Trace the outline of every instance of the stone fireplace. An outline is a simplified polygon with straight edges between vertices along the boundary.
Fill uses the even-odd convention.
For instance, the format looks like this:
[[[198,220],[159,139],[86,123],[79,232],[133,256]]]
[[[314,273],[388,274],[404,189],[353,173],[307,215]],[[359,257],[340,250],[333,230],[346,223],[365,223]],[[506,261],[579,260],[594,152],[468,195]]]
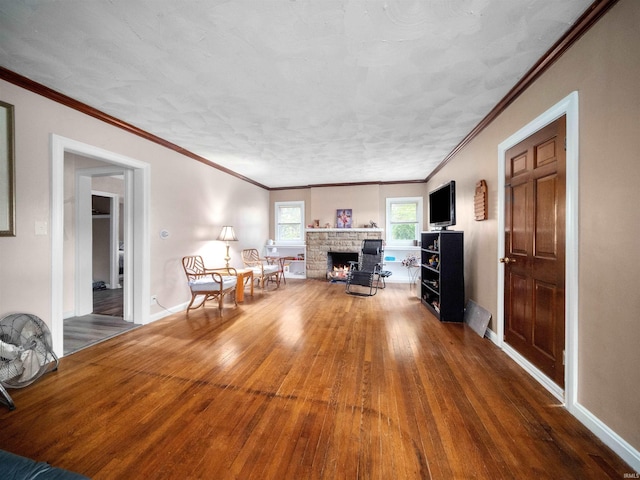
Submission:
[[[306,229],[306,244],[307,254],[306,258],[307,272],[307,278],[327,279],[328,261],[328,252],[332,252],[359,253],[362,247],[362,241],[365,239],[381,239],[383,230],[378,228],[353,228],[349,229],[337,228]]]

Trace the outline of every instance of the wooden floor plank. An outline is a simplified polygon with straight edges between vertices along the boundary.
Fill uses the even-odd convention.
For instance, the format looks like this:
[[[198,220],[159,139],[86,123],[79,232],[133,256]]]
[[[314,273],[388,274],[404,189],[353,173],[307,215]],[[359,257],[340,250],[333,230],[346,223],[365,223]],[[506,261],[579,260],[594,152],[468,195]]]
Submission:
[[[175,479],[206,478],[230,479],[335,478],[397,479],[506,478],[620,478],[632,470],[582,426],[559,403],[490,342],[462,325],[442,324],[429,314],[406,284],[391,284],[372,297],[354,297],[344,293],[344,286],[312,280],[291,282],[257,293],[237,306],[226,303],[222,319],[214,305],[185,314],[176,314],[64,357],[58,369],[27,388],[10,391],[17,407],[15,411],[0,410],[0,448],[79,472],[96,479],[131,478]]]
[[[140,326],[130,322],[126,322],[120,317],[109,316],[96,314],[90,314],[85,316],[73,317],[64,320],[64,354],[67,355],[100,342],[134,328]]]

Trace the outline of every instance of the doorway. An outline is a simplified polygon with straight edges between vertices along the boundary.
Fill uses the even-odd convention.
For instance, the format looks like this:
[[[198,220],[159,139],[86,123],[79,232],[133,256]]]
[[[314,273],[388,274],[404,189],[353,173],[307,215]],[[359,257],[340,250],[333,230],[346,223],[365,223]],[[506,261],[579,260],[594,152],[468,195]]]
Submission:
[[[65,187],[65,198],[71,199],[76,204],[66,212],[65,223],[67,234],[63,242],[68,264],[71,257],[75,259],[75,271],[72,278],[65,279],[65,296],[70,307],[69,299],[73,293],[73,310],[65,311],[64,326],[64,355],[73,353],[136,327],[129,315],[125,321],[124,308],[125,293],[131,295],[124,286],[124,226],[128,222],[119,222],[125,217],[122,213],[126,210],[125,173],[123,169],[97,160],[66,153],[65,158],[66,179],[75,178],[75,182],[68,181]],[[68,270],[65,275],[70,276],[72,271]]]
[[[505,283],[506,268],[503,263],[498,270],[497,334],[494,341],[517,363],[551,393],[566,405],[567,409],[574,411],[577,403],[578,359],[578,338],[577,334],[578,316],[578,213],[578,92],[573,92],[565,98],[505,140],[498,146],[498,236],[498,258],[509,258],[505,237],[506,226],[505,171],[505,160],[508,150],[562,117],[566,116],[566,151],[565,210],[559,214],[564,216],[564,230],[565,257],[563,262],[565,283],[564,306],[564,387],[555,381],[523,355],[506,340]]]
[[[103,313],[96,310],[95,297],[98,291],[109,293],[124,285],[125,267],[131,260],[124,249],[124,245],[131,243],[128,226],[130,214],[126,192],[130,172],[126,169],[76,155],[66,154],[65,159],[66,178],[75,178],[74,184],[69,183],[65,188],[65,197],[76,199],[73,211],[75,215],[75,223],[65,217],[66,227],[69,233],[65,239],[65,252],[75,259],[73,316]],[[118,293],[122,299],[119,316],[128,321],[132,321],[131,311],[124,308],[131,293],[127,287],[119,292],[115,291],[113,297]],[[65,286],[69,286],[71,280],[65,280]],[[98,294],[104,297],[108,295]]]
[[[123,176],[113,176],[107,178],[119,190],[117,193],[106,191],[102,184],[102,190],[96,190],[96,180],[102,180],[102,177],[94,178],[92,184],[94,189],[91,193],[93,252],[92,259],[94,275],[94,281],[104,282],[106,287],[110,289],[116,289],[121,287],[124,268],[124,241],[120,220],[124,206],[124,195],[118,192],[123,191],[124,181]]]
[[[149,302],[143,300],[149,298],[149,216],[150,166],[145,163],[89,145],[56,135],[51,135],[52,177],[51,234],[52,242],[52,323],[52,337],[54,351],[60,356],[64,356],[64,318],[70,302],[65,296],[65,291],[74,290],[74,314],[90,312],[92,305],[75,305],[79,301],[88,297],[82,293],[84,289],[92,290],[91,268],[83,269],[79,252],[91,251],[91,246],[81,244],[87,241],[87,237],[76,236],[75,253],[67,252],[65,260],[65,209],[64,183],[65,179],[65,154],[73,154],[109,164],[110,168],[124,172],[125,184],[125,195],[130,199],[125,210],[125,240],[131,247],[124,260],[124,275],[123,280],[125,285],[124,306],[124,318],[137,325],[146,324],[149,320]],[[91,192],[90,176],[78,175],[79,180],[76,194],[79,198],[84,190]],[[87,225],[91,225],[91,207],[84,209],[79,209],[76,215],[88,215]],[[70,282],[69,268],[76,272]]]
[[[101,190],[95,190],[97,181],[101,181],[104,177],[93,178],[91,197],[92,221],[92,248],[91,257],[93,276],[93,313],[116,317],[123,317],[123,307],[124,243],[123,234],[120,224],[121,211],[124,207],[124,178],[120,175],[105,178],[110,183],[100,185]]]

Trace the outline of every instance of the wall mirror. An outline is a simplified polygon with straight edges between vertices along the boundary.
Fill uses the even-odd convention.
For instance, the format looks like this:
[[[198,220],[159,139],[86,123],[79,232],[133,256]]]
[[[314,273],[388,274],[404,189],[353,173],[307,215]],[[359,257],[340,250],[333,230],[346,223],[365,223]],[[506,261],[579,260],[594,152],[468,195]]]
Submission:
[[[0,236],[15,236],[15,179],[14,174],[15,170],[14,149],[14,106],[0,101]]]

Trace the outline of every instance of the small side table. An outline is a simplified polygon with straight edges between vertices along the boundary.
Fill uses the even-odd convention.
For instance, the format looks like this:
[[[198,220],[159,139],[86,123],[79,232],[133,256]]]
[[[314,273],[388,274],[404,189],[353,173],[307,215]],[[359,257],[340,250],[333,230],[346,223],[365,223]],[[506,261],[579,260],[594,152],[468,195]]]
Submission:
[[[236,302],[244,302],[244,288],[248,279],[250,286],[250,294],[253,298],[254,292],[254,283],[253,270],[247,268],[243,269],[236,269],[237,273],[238,281],[236,287]]]
[[[408,265],[407,267],[410,280],[410,285],[415,285],[419,274],[420,272],[420,266],[418,265]]]
[[[296,258],[298,257],[268,255],[265,258],[269,264],[274,265],[278,265],[279,269],[279,273],[278,282],[282,279],[286,285],[286,279],[284,273],[284,269],[286,261],[298,259]]]

